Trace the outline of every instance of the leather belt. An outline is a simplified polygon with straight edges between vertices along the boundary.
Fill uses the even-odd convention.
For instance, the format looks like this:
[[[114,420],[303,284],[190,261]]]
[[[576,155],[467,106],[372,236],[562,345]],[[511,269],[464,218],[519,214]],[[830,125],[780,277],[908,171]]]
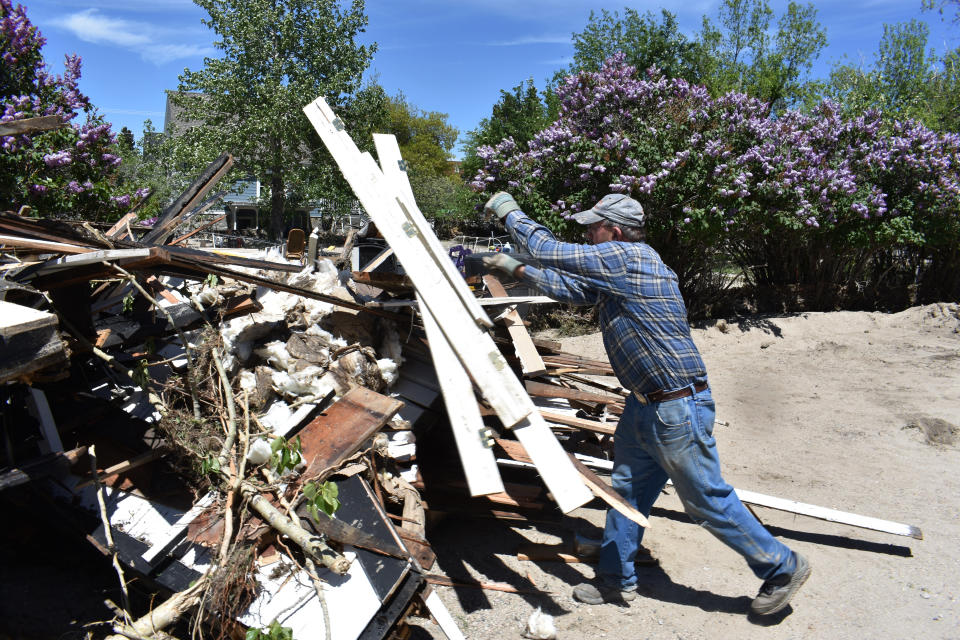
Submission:
[[[691,396],[695,393],[705,391],[709,386],[707,382],[699,382],[692,386],[687,386],[674,391],[657,390],[646,394],[642,394],[642,399],[650,403],[658,403],[667,401]]]

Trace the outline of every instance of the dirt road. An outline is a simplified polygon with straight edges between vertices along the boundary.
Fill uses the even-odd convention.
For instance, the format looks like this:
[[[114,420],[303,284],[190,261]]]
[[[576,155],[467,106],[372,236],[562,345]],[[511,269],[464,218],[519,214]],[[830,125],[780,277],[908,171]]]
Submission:
[[[497,522],[447,521],[428,534],[439,553],[439,569],[454,577],[468,575],[485,582],[506,582],[531,593],[517,594],[440,586],[439,595],[468,638],[519,638],[528,617],[538,606],[553,616],[559,638],[760,638],[771,640],[786,638],[960,638],[960,323],[960,306],[952,304],[914,308],[897,314],[854,312],[816,313],[715,323],[694,332],[707,365],[720,420],[730,423],[715,430],[726,479],[738,488],[919,526],[924,540],[896,536],[761,508],[755,511],[772,532],[810,559],[814,573],[788,610],[767,620],[747,618],[746,612],[759,584],[739,557],[686,518],[672,490],[657,502],[645,543],[659,564],[640,568],[640,597],[628,606],[578,604],[570,598],[570,586],[593,575],[592,565],[518,561],[515,555],[519,543],[570,540],[572,532],[597,533],[604,517],[601,509],[579,509],[558,526],[510,527]],[[563,350],[592,358],[604,355],[598,334],[563,340]],[[424,621],[413,637],[443,637],[432,623]]]

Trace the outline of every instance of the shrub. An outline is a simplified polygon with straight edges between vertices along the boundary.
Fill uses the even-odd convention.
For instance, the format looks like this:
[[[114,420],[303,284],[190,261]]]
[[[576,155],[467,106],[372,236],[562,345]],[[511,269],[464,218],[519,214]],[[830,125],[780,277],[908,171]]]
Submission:
[[[908,275],[948,271],[957,259],[958,221],[958,136],[935,133],[914,122],[885,122],[873,111],[852,119],[842,118],[836,105],[826,101],[810,114],[792,112],[770,119],[765,105],[738,92],[712,99],[705,89],[680,79],[665,79],[652,69],[644,79],[618,55],[609,58],[600,71],[569,76],[558,90],[560,117],[522,148],[509,138],[477,152],[485,163],[470,184],[486,195],[502,189],[512,192],[525,212],[569,240],[581,231],[569,218],[611,192],[627,193],[642,203],[647,214],[647,240],[677,273],[691,314],[700,315],[718,301],[740,273],[757,292],[802,290],[809,308],[829,308],[851,300],[855,292],[862,300]]]
[[[78,88],[81,64],[79,56],[66,56],[64,74],[56,77],[48,71],[41,52],[45,40],[31,23],[21,5],[13,6],[10,0],[0,0],[0,56],[4,59],[0,75],[0,122],[54,115],[69,123],[83,113],[84,121],[60,129],[32,135],[0,136],[0,207],[16,209],[24,205],[45,213],[68,212],[72,215],[94,219],[115,219],[145,194],[144,190],[129,194],[119,192],[113,185],[116,168],[121,162],[110,124],[105,122]]]

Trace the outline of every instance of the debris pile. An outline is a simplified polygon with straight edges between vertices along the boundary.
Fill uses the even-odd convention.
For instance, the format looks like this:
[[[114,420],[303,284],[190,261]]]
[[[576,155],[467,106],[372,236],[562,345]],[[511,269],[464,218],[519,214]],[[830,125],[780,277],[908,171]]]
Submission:
[[[0,502],[21,514],[14,529],[25,539],[55,530],[109,556],[117,587],[107,598],[110,622],[91,626],[91,634],[141,638],[192,633],[234,637],[260,630],[262,637],[327,638],[402,638],[408,615],[431,615],[450,639],[463,637],[432,587],[455,583],[431,571],[436,558],[428,540],[427,516],[449,513],[516,519],[557,517],[598,498],[644,527],[649,523],[594,473],[612,469],[612,437],[629,392],[619,386],[608,363],[561,352],[559,344],[530,337],[522,319],[522,306],[552,301],[536,296],[514,296],[494,277],[464,279],[417,210],[393,136],[375,136],[380,165],[357,147],[321,98],[304,109],[388,246],[359,270],[342,270],[352,238],[330,259],[310,249],[259,251],[185,246],[195,234],[181,227],[212,203],[209,192],[233,162],[225,153],[144,232],[133,230],[129,216],[104,232],[87,225],[0,212],[0,379],[4,405],[5,467],[0,470]],[[571,549],[525,549],[525,557],[589,562],[597,546],[580,538]],[[816,514],[817,507],[741,492],[743,500],[831,519],[851,514]],[[550,616],[533,615],[526,637],[556,637]],[[875,521],[904,528],[900,535],[921,535],[915,527]],[[402,271],[384,270],[394,252]]]

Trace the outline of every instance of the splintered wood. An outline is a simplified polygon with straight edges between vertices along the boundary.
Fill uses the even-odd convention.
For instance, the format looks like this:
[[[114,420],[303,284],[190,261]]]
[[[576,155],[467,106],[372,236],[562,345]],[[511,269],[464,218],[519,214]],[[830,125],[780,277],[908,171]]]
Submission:
[[[343,123],[321,97],[305,107],[304,111],[332,155],[363,206],[392,248],[416,287],[424,306],[430,311],[457,357],[505,426],[510,427],[529,452],[562,511],[569,512],[591,499],[591,492],[581,480],[555,437],[510,369],[486,329],[491,323],[413,201],[411,191],[396,176],[388,177],[370,154],[361,153],[346,131]],[[384,168],[395,166],[405,173],[405,168],[394,138],[378,137],[379,154]]]
[[[57,316],[49,313],[0,300],[0,382],[26,377],[39,370],[61,362],[67,362],[64,347],[57,330],[58,324]]]
[[[320,478],[359,449],[374,434],[387,423],[402,406],[402,402],[361,387],[355,387],[319,416],[306,425],[300,433],[303,459],[309,461],[307,468],[301,476],[305,481]]]

